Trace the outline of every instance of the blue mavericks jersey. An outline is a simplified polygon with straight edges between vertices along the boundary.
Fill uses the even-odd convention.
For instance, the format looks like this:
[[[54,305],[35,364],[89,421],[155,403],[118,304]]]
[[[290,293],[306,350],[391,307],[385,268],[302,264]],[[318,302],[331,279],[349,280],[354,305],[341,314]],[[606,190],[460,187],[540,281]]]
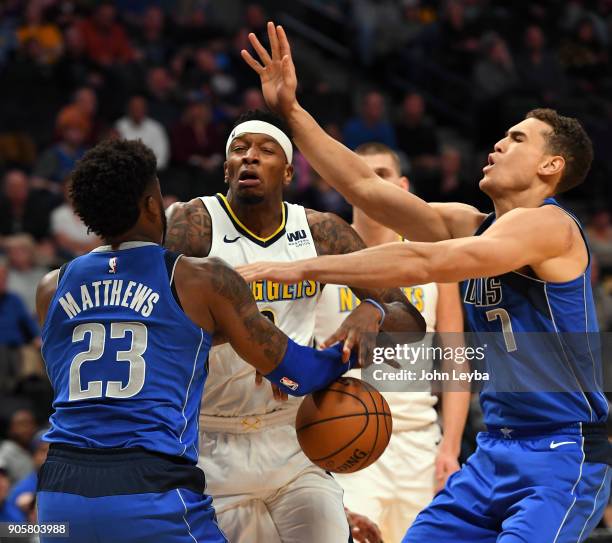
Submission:
[[[121,245],[120,250],[101,247],[70,262],[62,271],[42,332],[44,361],[55,393],[51,426],[45,437],[47,441],[87,448],[113,448],[136,447],[184,458],[195,464],[198,457],[198,432],[197,423],[211,337],[191,321],[182,310],[173,293],[172,276],[178,256],[153,243],[129,242]]]
[[[600,353],[596,346],[598,328],[590,280],[590,257],[585,273],[573,280],[561,283],[546,282],[517,272],[512,272],[495,277],[472,279],[462,283],[461,288],[470,331],[476,334],[479,344],[487,344],[485,364],[491,380],[484,385],[480,398],[486,424],[491,427],[537,428],[556,427],[581,423],[603,423],[607,420],[608,405],[602,391],[602,367]],[[480,235],[495,222],[495,213],[487,217],[475,234]],[[548,198],[542,205],[559,205],[554,199]],[[492,334],[482,333],[495,333],[496,340],[491,341]],[[582,230],[577,219],[570,215]]]

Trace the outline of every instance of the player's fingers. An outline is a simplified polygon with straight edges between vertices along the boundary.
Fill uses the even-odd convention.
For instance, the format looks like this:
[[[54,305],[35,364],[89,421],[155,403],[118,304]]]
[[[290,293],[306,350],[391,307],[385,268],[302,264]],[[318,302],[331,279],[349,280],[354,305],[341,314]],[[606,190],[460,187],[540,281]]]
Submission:
[[[241,50],[241,55],[243,59],[256,73],[260,75],[264,70],[260,63],[255,60],[247,50]]]
[[[275,26],[273,22],[267,22],[267,29],[272,57],[273,60],[277,61],[281,59],[280,49],[279,42],[277,35],[277,31]]]
[[[255,378],[255,382],[257,386],[261,385],[263,381],[263,377],[262,374],[257,371],[256,370]]]
[[[250,42],[257,53],[264,66],[268,66],[272,61],[267,51],[264,47],[260,42],[257,37],[254,33],[250,33],[248,37]]]
[[[277,32],[278,40],[280,48],[280,54],[284,57],[286,54],[291,60],[291,51],[289,42],[283,27],[279,24],[276,28]]]
[[[346,338],[344,342],[343,349],[342,359],[343,363],[348,362],[351,352],[355,345],[357,339],[355,330],[350,330],[348,333]]]
[[[321,345],[322,348],[327,348],[345,339],[347,335],[347,331],[342,326],[324,341]]]
[[[368,366],[372,363],[373,357],[373,352],[376,342],[374,333],[367,333],[362,335],[360,339],[359,350],[359,361],[360,367],[364,368]]]
[[[285,83],[290,84],[294,81],[295,77],[295,73],[290,60],[288,56],[286,55],[282,57],[281,66],[283,79]]]

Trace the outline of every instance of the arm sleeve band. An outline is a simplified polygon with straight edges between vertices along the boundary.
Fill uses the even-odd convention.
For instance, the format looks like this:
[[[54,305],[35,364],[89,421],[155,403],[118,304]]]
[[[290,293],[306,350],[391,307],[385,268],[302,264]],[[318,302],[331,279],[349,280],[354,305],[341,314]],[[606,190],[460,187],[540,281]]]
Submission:
[[[302,396],[325,387],[350,369],[355,362],[352,355],[348,363],[342,364],[342,343],[321,351],[312,348],[299,345],[290,339],[288,339],[287,349],[282,360],[276,368],[264,377],[277,385],[288,394],[294,396]]]

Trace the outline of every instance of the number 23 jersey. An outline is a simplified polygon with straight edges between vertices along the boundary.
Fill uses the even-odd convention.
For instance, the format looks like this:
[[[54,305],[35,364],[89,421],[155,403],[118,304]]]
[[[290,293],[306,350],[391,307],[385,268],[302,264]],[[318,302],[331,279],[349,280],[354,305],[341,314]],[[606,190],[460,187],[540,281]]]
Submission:
[[[206,362],[211,342],[210,335],[192,322],[182,310],[172,292],[171,279],[178,256],[153,243],[131,242],[122,244],[119,250],[102,247],[75,259],[63,268],[42,332],[43,346],[42,351],[48,375],[54,390],[53,413],[45,440],[85,448],[113,448],[138,447],[183,458],[195,464],[198,456],[197,414],[206,374]]]

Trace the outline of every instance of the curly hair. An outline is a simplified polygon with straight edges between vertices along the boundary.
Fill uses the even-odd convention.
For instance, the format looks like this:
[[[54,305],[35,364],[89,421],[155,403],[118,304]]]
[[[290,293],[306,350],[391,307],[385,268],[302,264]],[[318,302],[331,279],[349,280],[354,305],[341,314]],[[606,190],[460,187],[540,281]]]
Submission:
[[[71,177],[69,195],[76,213],[80,217],[90,230],[104,239],[109,239],[124,233],[136,224],[140,214],[139,203],[146,189],[157,177],[156,159],[152,151],[140,141],[131,141],[118,139],[104,141],[86,153],[82,159],[78,161]]]
[[[543,122],[550,126],[552,130],[544,136],[550,153],[561,155],[565,160],[565,167],[558,185],[555,193],[562,193],[581,184],[585,179],[590,169],[593,158],[593,147],[590,139],[583,127],[577,119],[560,115],[554,110],[546,108],[540,108],[529,111],[525,118],[534,118]]]
[[[249,110],[240,116],[236,121],[232,127],[233,128],[244,122],[256,120],[267,122],[280,129],[291,141],[292,137],[291,130],[286,122],[282,118],[267,110],[254,109],[256,110]]]

